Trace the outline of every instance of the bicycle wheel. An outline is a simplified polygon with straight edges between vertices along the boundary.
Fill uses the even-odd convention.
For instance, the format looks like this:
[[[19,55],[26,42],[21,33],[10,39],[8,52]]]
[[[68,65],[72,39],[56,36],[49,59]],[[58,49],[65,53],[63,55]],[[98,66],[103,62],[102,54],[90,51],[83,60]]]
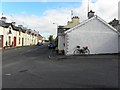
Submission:
[[[73,54],[75,55],[79,55],[80,54],[79,50],[76,49]]]
[[[90,54],[90,50],[88,49],[86,49],[85,52],[85,54],[88,54],[86,55]]]

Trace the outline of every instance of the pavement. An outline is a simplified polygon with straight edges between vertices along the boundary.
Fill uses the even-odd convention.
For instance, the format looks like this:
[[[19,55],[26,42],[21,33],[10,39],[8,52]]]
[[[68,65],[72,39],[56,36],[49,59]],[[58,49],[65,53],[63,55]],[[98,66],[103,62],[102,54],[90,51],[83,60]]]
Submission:
[[[114,58],[114,56],[118,58],[119,60],[120,58],[120,53],[116,54],[96,54],[82,55],[66,55],[55,53],[57,52],[53,49],[52,48],[48,57],[50,60],[59,60],[66,59],[79,58],[103,58],[104,57],[105,58],[113,56],[112,57]]]
[[[67,57],[63,55],[56,55],[56,53],[47,48],[47,44],[42,45],[44,46],[30,46],[12,49],[10,50],[3,50],[2,69],[3,70],[2,74],[3,78],[2,79],[3,83],[2,84],[3,88],[93,88],[96,90],[95,88],[118,88],[118,65],[119,55],[105,55],[85,56],[67,56]]]

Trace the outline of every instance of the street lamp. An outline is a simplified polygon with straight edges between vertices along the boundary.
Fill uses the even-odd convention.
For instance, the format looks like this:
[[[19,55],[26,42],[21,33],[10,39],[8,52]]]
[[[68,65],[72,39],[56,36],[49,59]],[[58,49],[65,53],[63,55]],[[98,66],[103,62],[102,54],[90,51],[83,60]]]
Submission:
[[[52,23],[57,25],[57,36],[58,34],[58,24],[56,23]]]

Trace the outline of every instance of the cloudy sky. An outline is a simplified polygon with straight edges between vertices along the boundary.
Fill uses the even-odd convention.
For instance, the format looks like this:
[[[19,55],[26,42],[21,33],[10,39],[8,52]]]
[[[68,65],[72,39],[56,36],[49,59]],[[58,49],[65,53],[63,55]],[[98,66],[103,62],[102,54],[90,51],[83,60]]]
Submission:
[[[83,20],[87,19],[88,4],[88,0],[19,0],[2,0],[0,7],[1,5],[0,9],[1,17],[2,15],[7,17],[7,22],[15,21],[17,25],[22,25],[28,28],[39,31],[40,34],[47,38],[50,35],[56,35],[57,27],[57,25],[66,25],[68,20],[69,22],[71,19],[71,10],[73,10],[73,15],[75,16],[79,16],[80,20],[80,22],[85,21]],[[89,0],[89,10],[91,10],[95,11],[95,14],[99,16],[107,22],[108,22],[116,18],[118,19],[118,3],[120,0]],[[56,24],[53,24],[54,23]]]

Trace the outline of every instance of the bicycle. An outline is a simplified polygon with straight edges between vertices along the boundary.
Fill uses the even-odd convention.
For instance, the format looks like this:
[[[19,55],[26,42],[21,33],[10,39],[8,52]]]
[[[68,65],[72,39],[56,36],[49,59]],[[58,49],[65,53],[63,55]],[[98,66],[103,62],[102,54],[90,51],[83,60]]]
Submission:
[[[80,46],[77,46],[73,54],[76,55],[86,55],[90,54],[90,51],[86,45],[86,47],[82,47],[82,49],[80,49]]]

